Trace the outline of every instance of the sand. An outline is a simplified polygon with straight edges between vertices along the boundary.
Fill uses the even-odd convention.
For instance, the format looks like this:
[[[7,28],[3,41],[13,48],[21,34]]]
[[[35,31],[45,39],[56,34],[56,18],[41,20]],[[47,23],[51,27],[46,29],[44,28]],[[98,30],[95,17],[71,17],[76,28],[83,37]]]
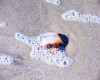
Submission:
[[[44,0],[0,0],[0,21],[7,22],[9,26],[0,28],[0,55],[10,55],[14,57],[15,61],[15,62],[9,65],[1,65],[0,63],[0,80],[100,80],[100,28],[100,24],[87,22],[89,23],[87,23],[70,21],[66,21],[61,18],[61,14],[67,11],[71,10],[75,10],[84,13],[89,13],[95,15],[100,16],[100,1],[98,0],[82,0],[84,1],[78,0],[62,0],[61,5],[58,6],[53,4],[48,3]],[[63,68],[51,65],[39,60],[32,60],[29,56],[31,49],[32,48],[20,41],[16,40],[14,36],[16,32],[21,32],[29,36],[37,36],[42,33],[47,31],[54,31],[58,33],[66,35],[69,39],[69,43],[66,47],[66,52],[67,56],[71,57],[75,62],[71,65],[67,67]]]

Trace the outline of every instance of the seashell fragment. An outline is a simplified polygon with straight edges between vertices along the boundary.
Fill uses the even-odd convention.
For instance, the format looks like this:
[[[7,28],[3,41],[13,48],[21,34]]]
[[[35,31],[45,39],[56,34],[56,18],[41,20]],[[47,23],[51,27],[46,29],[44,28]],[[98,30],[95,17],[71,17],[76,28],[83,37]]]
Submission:
[[[21,41],[29,45],[32,49],[31,53],[30,54],[31,59],[38,59],[43,61],[49,64],[50,64],[60,67],[65,67],[73,63],[73,60],[70,58],[66,56],[65,47],[61,46],[60,47],[59,45],[57,50],[49,50],[49,48],[43,47],[40,45],[42,39],[40,38],[44,38],[43,39],[47,37],[42,37],[46,34],[47,35],[48,33],[48,35],[52,33],[50,32],[49,32],[39,35],[41,36],[33,37],[29,37],[19,32],[15,34],[15,37],[16,39]],[[53,33],[56,35],[57,38],[59,36],[55,33]],[[51,39],[50,41],[52,41]]]

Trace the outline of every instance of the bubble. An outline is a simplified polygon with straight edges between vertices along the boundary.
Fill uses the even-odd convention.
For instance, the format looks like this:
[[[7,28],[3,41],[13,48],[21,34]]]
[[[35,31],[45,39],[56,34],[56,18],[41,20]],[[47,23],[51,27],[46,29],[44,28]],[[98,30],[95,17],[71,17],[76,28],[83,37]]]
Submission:
[[[64,61],[63,64],[66,65],[66,61]]]

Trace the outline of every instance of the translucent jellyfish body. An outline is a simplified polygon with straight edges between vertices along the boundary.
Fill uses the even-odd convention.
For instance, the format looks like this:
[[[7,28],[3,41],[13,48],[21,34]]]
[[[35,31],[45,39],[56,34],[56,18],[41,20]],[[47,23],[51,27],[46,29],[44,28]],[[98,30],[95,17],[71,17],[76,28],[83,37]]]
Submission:
[[[31,59],[38,59],[48,63],[49,64],[55,65],[61,67],[65,67],[73,63],[73,60],[70,58],[66,56],[65,49],[63,46],[59,46],[56,48],[59,48],[55,50],[55,49],[50,50],[48,47],[45,47],[40,45],[41,41],[40,42],[41,38],[42,35],[43,37],[43,34],[39,35],[41,36],[34,37],[29,37],[19,32],[15,34],[16,39],[22,41],[27,44],[32,48],[32,50],[30,54]]]
[[[41,35],[40,40],[40,45],[43,47],[45,47],[52,50],[53,49],[58,49],[58,47],[61,43],[62,45],[62,40],[61,39],[57,33],[49,31],[50,32],[47,32]]]

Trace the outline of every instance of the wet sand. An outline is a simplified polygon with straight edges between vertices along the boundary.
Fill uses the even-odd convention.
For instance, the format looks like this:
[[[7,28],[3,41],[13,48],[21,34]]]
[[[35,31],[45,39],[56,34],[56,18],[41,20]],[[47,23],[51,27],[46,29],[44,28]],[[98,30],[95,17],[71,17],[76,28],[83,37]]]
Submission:
[[[61,5],[57,6],[53,4],[48,3],[44,0],[22,0],[24,1],[18,0],[1,0],[0,3],[0,21],[4,21],[8,23],[8,27],[0,28],[0,55],[4,55],[5,54],[10,55],[14,57],[15,61],[13,64],[9,65],[1,65],[0,63],[0,80],[100,80],[100,28],[100,24],[92,23],[89,22],[87,23],[82,22],[66,21],[61,18],[61,14],[62,14],[67,11],[71,10],[75,10],[84,13],[89,13],[95,15],[100,16],[100,1],[98,0],[92,0],[94,1],[89,0],[85,0],[81,1],[77,0],[62,0],[62,1]],[[31,47],[20,41],[16,40],[14,36],[16,32],[21,32],[29,36],[37,36],[42,33],[48,31],[54,31],[58,33],[66,35],[69,39],[69,43],[66,47],[66,52],[67,56],[71,57],[75,62],[71,65],[67,67],[63,68],[58,67],[56,66],[50,65],[42,61],[38,60],[32,60],[29,56],[31,49]]]

